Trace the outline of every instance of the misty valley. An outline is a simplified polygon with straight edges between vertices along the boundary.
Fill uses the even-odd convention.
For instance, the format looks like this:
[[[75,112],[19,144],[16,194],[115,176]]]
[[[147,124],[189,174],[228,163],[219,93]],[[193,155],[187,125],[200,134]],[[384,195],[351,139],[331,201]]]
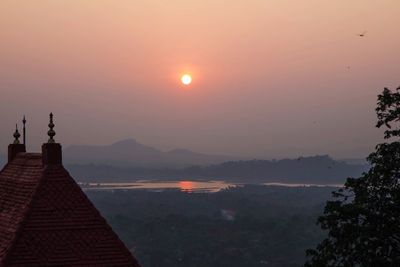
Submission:
[[[342,187],[347,176],[359,177],[369,166],[362,160],[335,160],[326,155],[276,160],[258,160],[206,155],[184,150],[175,150],[171,153],[159,151],[141,144],[132,139],[101,147],[89,146],[73,146],[65,149],[67,169],[114,230],[143,267],[169,266],[173,267],[188,266],[210,267],[231,266],[266,266],[279,267],[302,266],[306,259],[306,250],[317,245],[327,234],[316,225],[318,216],[322,213],[325,204],[331,197],[331,192]]]
[[[316,221],[331,193],[335,188],[331,187],[299,186],[291,187],[267,185],[244,185],[235,187],[229,187],[213,193],[207,192],[195,192],[178,189],[164,188],[164,190],[134,189],[87,190],[87,194],[124,242],[144,267],[167,266],[261,266],[302,266],[306,258],[305,250],[316,245],[326,235],[316,225]]]
[[[325,237],[325,233],[316,225],[317,219],[322,212],[326,201],[331,198],[331,192],[343,186],[346,176],[360,176],[368,167],[365,163],[338,161],[326,156],[313,156],[292,159],[272,160],[240,160],[194,166],[179,166],[170,160],[169,165],[146,164],[143,160],[141,166],[133,166],[127,162],[109,160],[110,164],[106,165],[99,160],[93,164],[70,164],[68,168],[80,185],[138,260],[143,267],[172,266],[208,266],[212,267],[227,266],[266,266],[279,267],[302,266],[306,258],[306,250],[314,246]],[[129,146],[134,142],[124,142]]]
[[[227,159],[222,162],[223,156],[217,159],[204,155],[200,156],[203,161],[203,165],[193,165],[189,163],[199,160],[199,154],[192,152],[179,153],[179,157],[160,157],[160,152],[143,146],[135,141],[127,140],[105,147],[75,148],[67,149],[68,168],[79,184],[138,260],[143,267],[174,266],[208,266],[212,267],[229,266],[266,266],[279,267],[302,266],[306,258],[306,250],[318,244],[326,235],[316,224],[318,216],[322,213],[325,204],[331,197],[331,192],[343,186],[346,177],[361,175],[369,166],[363,161],[335,160],[328,156],[301,157],[293,159],[271,160]],[[127,151],[124,162],[113,156],[113,150]],[[135,161],[135,151],[148,151],[147,156]],[[108,151],[99,154],[109,157],[89,160],[99,150]],[[77,164],[72,155],[79,155],[81,164]]]

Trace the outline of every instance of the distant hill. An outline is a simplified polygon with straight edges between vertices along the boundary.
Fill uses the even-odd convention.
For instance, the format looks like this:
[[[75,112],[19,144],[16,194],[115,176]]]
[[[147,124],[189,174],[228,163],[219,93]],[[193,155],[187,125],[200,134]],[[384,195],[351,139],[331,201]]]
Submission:
[[[365,165],[369,164],[366,158],[345,158],[340,160],[350,164],[361,165]]]
[[[168,152],[164,152],[149,146],[140,143],[133,139],[127,139],[108,145],[103,146],[75,145],[67,147],[63,152],[64,159],[67,164],[87,164],[108,165],[116,167],[160,167],[181,168],[193,165],[207,165],[221,163],[225,161],[240,159],[232,156],[210,155],[198,153],[189,150],[181,149],[172,150]]]
[[[110,182],[139,180],[143,179],[166,180],[222,180],[242,182],[250,181],[255,182],[279,182],[302,183],[332,184],[343,183],[347,177],[357,177],[368,169],[368,165],[361,165],[349,164],[345,162],[336,161],[326,155],[324,156],[303,157],[296,159],[287,159],[272,161],[265,160],[233,161],[207,166],[194,166],[181,169],[161,168],[145,168],[141,167],[131,168],[120,168],[104,165],[70,165],[68,168],[74,177],[80,181],[89,182]]]

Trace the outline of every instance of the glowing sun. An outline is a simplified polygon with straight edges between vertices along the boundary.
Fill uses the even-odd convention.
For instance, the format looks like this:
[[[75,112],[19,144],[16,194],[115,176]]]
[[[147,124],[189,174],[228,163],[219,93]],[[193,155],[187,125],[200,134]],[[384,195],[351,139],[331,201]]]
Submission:
[[[187,85],[191,84],[192,80],[192,79],[191,75],[187,74],[185,74],[181,76],[181,80],[182,84]]]

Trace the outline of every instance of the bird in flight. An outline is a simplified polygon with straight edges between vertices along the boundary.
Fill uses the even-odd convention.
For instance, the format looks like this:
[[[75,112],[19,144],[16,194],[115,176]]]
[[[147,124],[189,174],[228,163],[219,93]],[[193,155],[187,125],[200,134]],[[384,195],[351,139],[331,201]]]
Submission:
[[[364,37],[367,32],[367,31],[362,32],[364,33],[358,34],[356,34],[360,37]]]

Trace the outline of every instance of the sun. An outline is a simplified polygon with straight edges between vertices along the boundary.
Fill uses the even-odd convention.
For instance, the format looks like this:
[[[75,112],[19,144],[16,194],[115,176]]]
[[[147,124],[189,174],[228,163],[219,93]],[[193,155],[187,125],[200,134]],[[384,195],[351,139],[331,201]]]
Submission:
[[[191,84],[192,80],[192,79],[191,75],[187,74],[185,74],[181,76],[181,80],[182,84],[187,85]]]

